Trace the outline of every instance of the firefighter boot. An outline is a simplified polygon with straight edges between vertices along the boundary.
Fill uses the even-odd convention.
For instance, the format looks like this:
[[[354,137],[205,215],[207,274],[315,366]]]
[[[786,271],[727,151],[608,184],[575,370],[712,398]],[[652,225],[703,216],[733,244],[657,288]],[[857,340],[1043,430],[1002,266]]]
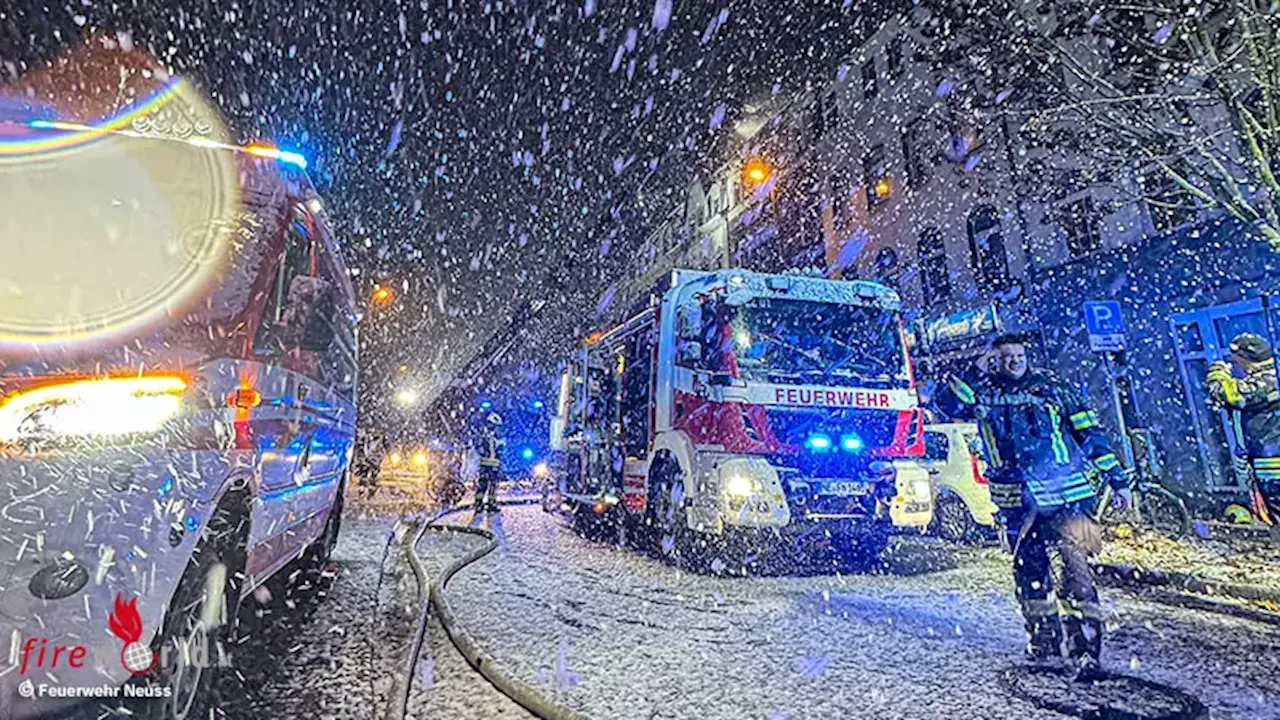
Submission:
[[[1101,676],[1100,657],[1104,627],[1100,620],[1086,617],[1067,616],[1063,618],[1066,634],[1067,653],[1073,664],[1075,674],[1074,679],[1083,682],[1089,682]]]
[[[1028,641],[1025,653],[1027,659],[1034,663],[1052,663],[1060,660],[1062,639],[1058,615],[1048,609],[1052,604],[1052,600],[1040,600],[1036,601],[1024,601],[1024,612],[1025,624],[1028,635]]]

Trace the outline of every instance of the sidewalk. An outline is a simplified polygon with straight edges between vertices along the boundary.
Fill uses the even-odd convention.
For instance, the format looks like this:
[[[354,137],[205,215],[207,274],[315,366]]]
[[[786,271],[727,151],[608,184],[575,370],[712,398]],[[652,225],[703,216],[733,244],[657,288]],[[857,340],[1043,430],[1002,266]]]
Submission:
[[[1133,530],[1124,525],[1105,545],[1096,562],[1119,569],[1131,569],[1146,573],[1158,572],[1172,577],[1188,576],[1224,595],[1231,595],[1232,586],[1236,586],[1253,597],[1253,604],[1273,612],[1280,612],[1280,548],[1264,540],[1228,539],[1191,537],[1174,541],[1151,531]],[[1215,588],[1217,583],[1228,587]]]

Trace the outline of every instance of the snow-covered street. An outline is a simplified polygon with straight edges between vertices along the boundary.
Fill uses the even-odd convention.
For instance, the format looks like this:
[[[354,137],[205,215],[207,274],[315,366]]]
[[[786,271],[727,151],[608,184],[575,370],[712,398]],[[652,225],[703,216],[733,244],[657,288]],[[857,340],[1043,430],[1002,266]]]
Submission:
[[[690,575],[646,556],[585,540],[536,507],[511,507],[487,524],[500,538],[500,549],[460,572],[448,587],[448,597],[464,626],[503,668],[592,718],[903,718],[1062,718],[1010,696],[997,678],[1021,651],[1022,631],[1007,570],[1007,558],[996,549],[951,551],[919,542],[898,544],[890,574],[731,579]],[[1113,618],[1104,660],[1110,667],[1186,690],[1208,705],[1214,718],[1248,720],[1280,717],[1280,661],[1270,649],[1280,644],[1280,635],[1273,626],[1146,602],[1109,589],[1103,599]],[[427,707],[446,708],[458,718],[519,717],[519,713],[489,702],[457,702],[493,693],[453,671],[459,662],[433,642],[435,677]],[[429,532],[419,547],[419,554],[441,564],[479,540]]]
[[[397,566],[394,551],[383,558],[395,521],[387,518],[355,519],[350,512],[331,560],[334,576],[321,595],[300,591],[296,599],[275,597],[268,603],[261,627],[233,652],[233,672],[222,676],[218,716],[232,719],[304,717],[310,720],[358,720],[379,717],[397,660],[413,630],[412,588],[407,569]],[[380,583],[379,576],[383,566],[387,571]]]

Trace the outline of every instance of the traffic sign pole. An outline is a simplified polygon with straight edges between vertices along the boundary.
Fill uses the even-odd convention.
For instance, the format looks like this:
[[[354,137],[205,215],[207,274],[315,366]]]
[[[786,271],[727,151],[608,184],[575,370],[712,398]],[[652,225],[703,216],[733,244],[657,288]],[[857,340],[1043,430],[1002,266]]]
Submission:
[[[1114,301],[1084,302],[1083,309],[1091,351],[1101,353],[1112,398],[1117,426],[1120,433],[1122,454],[1125,466],[1131,469],[1136,467],[1132,443],[1128,433],[1121,394],[1111,356],[1112,352],[1124,351],[1124,327],[1119,303]]]
[[[1136,468],[1134,453],[1131,440],[1128,433],[1120,390],[1116,380],[1115,371],[1111,359],[1111,353],[1103,352],[1102,354],[1106,373],[1111,390],[1117,426],[1121,439],[1121,448],[1125,466],[1129,469]]]

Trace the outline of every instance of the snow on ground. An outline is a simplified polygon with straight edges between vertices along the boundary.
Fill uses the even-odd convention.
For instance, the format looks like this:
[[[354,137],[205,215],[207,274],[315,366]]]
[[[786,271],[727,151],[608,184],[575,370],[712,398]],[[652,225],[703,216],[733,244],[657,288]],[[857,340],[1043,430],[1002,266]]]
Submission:
[[[764,718],[775,720],[826,717],[920,720],[963,718],[1061,718],[1008,695],[995,679],[1022,651],[1022,629],[1012,597],[1007,558],[995,549],[951,553],[935,546],[898,545],[894,571],[881,575],[725,579],[689,575],[653,559],[582,539],[536,507],[511,507],[492,526],[502,539],[499,550],[456,575],[447,592],[461,621],[500,665],[593,718]],[[1116,621],[1104,660],[1111,666],[1153,680],[1173,684],[1202,698],[1218,720],[1280,718],[1280,635],[1273,626],[1141,601],[1109,590],[1103,599]],[[496,718],[487,705],[462,705],[449,717]],[[924,572],[941,557],[944,570]],[[423,545],[423,555],[436,554],[433,545]]]
[[[386,567],[397,570],[379,585],[379,571],[394,519],[357,520],[348,512],[332,560],[338,572],[323,597],[301,598],[295,603],[276,597],[260,630],[232,654],[235,675],[221,679],[219,690],[223,698],[214,717],[235,720],[259,720],[265,718],[304,718],[308,720],[380,720],[390,674],[400,667],[396,663],[417,618],[411,606],[414,587],[405,567],[395,567],[394,548]]]

